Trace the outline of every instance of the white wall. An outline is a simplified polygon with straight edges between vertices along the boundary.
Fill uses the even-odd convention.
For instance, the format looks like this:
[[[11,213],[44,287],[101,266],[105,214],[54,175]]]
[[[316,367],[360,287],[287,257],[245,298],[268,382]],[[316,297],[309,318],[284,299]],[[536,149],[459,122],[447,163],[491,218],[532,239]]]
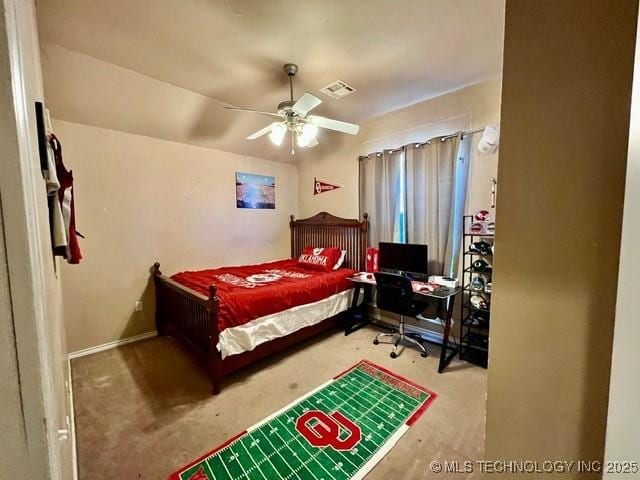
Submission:
[[[640,179],[640,41],[636,40],[635,68],[633,86],[628,160],[620,257],[620,264],[613,346],[611,377],[605,452],[605,461],[634,461],[640,464],[640,416],[637,411],[640,400],[640,351],[637,342],[640,337],[640,324],[638,316],[638,280],[640,276]],[[639,478],[639,473],[625,475],[611,471],[603,477],[612,479]]]
[[[295,166],[221,151],[58,120],[54,120],[54,130],[62,142],[65,164],[74,171],[77,228],[86,238],[80,240],[84,260],[78,265],[64,265],[65,313],[70,351],[75,351],[153,330],[153,294],[149,284],[149,267],[158,260],[164,274],[171,274],[185,270],[264,261],[288,257],[290,253],[289,216],[298,211],[298,174]],[[237,209],[235,203],[235,171],[276,176],[276,210]],[[142,299],[145,306],[143,312],[134,312],[135,302]]]
[[[489,123],[500,123],[500,104],[501,78],[495,78],[383,115],[363,124],[357,137],[345,136],[330,154],[320,154],[312,158],[305,157],[299,165],[300,177],[300,212],[303,217],[325,210],[336,215],[351,218],[358,216],[358,156],[386,148],[396,148],[412,142],[424,141],[435,136],[484,127]],[[497,176],[497,154],[480,154],[476,147],[481,136],[475,134],[473,139],[469,190],[467,212],[473,212],[490,205],[490,178]],[[313,177],[320,178],[345,185],[345,188],[313,196]]]

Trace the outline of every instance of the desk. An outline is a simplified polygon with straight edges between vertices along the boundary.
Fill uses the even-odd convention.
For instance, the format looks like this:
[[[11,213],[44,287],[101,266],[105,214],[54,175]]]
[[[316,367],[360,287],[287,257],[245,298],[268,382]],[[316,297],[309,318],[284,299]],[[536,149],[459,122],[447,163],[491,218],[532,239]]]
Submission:
[[[454,342],[452,347],[449,341],[452,331],[451,326],[453,309],[456,296],[461,292],[461,287],[451,288],[444,288],[433,292],[420,291],[413,287],[416,300],[437,302],[438,317],[444,320],[444,328],[438,372],[441,374],[459,351],[459,346]],[[371,323],[369,318],[368,307],[371,301],[373,289],[376,284],[374,275],[367,276],[360,274],[347,279],[353,283],[355,289],[347,323],[345,329],[345,336]],[[358,301],[361,291],[364,291],[364,300],[359,306]]]

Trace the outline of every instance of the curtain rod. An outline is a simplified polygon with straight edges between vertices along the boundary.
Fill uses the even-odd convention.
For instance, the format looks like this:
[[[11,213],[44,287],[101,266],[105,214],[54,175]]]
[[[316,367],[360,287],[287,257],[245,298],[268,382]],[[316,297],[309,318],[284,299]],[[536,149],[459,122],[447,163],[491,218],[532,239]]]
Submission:
[[[462,132],[462,137],[475,134],[484,131],[485,127],[480,128],[476,129]],[[451,138],[454,138],[458,136],[459,132],[454,133],[440,137],[440,140],[444,142],[445,141]],[[373,154],[379,156],[383,154],[383,152],[380,151],[376,152],[371,152],[370,154],[363,156],[359,156],[358,159],[360,161],[364,159]],[[384,151],[391,153],[402,150],[404,147],[392,149],[385,149]],[[417,146],[420,146],[425,144],[429,144],[432,140],[429,140],[425,142],[411,142]]]
[[[462,137],[467,136],[465,135],[470,135],[484,131],[485,127],[481,128],[480,128],[473,130],[462,132]],[[459,133],[456,133],[441,137],[441,141],[444,141],[450,138],[455,138],[458,134]]]

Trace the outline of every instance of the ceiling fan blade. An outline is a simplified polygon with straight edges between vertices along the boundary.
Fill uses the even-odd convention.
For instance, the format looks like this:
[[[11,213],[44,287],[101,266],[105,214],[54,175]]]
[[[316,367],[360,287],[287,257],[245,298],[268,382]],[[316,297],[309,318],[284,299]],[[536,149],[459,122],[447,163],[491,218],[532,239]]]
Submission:
[[[246,137],[247,140],[253,140],[270,133],[272,129],[272,125],[269,125],[265,127]]]
[[[292,108],[296,113],[300,114],[305,115],[314,108],[321,104],[322,100],[315,96],[307,92],[305,92],[295,103]]]
[[[309,116],[308,118],[311,122],[319,127],[323,128],[353,135],[357,134],[359,130],[359,125],[327,118],[319,116]]]
[[[271,117],[282,118],[280,114],[270,112],[260,111],[251,109],[247,109],[234,107],[225,106],[224,108],[229,110],[236,111],[252,113],[269,116]]]

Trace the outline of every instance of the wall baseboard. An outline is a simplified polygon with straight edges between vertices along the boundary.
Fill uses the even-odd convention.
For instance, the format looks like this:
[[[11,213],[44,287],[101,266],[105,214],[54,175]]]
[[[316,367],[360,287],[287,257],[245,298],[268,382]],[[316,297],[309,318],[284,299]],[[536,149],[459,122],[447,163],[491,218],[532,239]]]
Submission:
[[[156,330],[131,337],[110,342],[100,345],[68,353],[69,359],[75,359],[107,350],[131,343],[158,336]]]
[[[153,331],[130,337],[110,342],[100,345],[72,352],[67,355],[70,360],[90,355],[107,350],[131,343],[139,341],[157,336],[157,332]],[[408,324],[405,328],[408,333],[418,334],[426,340],[436,343],[442,343],[442,334],[417,326]],[[393,320],[372,312],[372,320],[376,323],[389,327],[394,327],[398,324]],[[440,325],[438,320],[423,318],[423,320],[433,324]]]

